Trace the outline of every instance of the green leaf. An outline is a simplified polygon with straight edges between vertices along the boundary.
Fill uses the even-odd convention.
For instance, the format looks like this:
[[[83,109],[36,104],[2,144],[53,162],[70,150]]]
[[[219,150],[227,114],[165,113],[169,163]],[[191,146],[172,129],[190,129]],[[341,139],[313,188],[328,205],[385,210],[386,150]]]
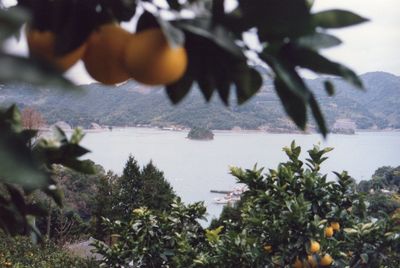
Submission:
[[[261,41],[271,41],[282,40],[286,37],[298,37],[314,31],[311,21],[311,18],[306,1],[280,0],[269,0],[257,1],[239,0],[239,5],[243,14],[243,19],[249,26],[251,28],[255,26],[258,31],[258,36]]]
[[[180,102],[187,94],[189,92],[194,81],[194,79],[188,75],[186,75],[178,81],[172,84],[168,85],[167,84],[166,91],[167,95],[173,104],[176,104]]]
[[[17,7],[13,7],[9,9],[8,10],[0,9],[0,42],[2,42],[14,34],[18,33],[22,25],[26,22],[30,20],[30,18],[29,13],[25,10],[21,8]]]
[[[297,39],[296,42],[299,46],[310,48],[316,50],[334,47],[339,45],[343,42],[340,39],[332,35],[324,33],[319,33],[317,32],[310,35],[303,36]]]
[[[274,82],[276,91],[279,97],[286,112],[296,125],[304,131],[307,119],[306,104],[303,99],[302,99],[291,91],[287,86],[280,78],[276,78]]]
[[[200,36],[209,40],[221,48],[225,50],[239,59],[244,60],[246,59],[243,53],[241,48],[235,43],[235,40],[229,32],[222,26],[213,24],[210,18],[197,18],[195,19],[191,19],[179,20],[171,22],[175,26],[183,30],[191,33],[195,35]]]
[[[176,10],[180,10],[181,8],[181,6],[178,0],[169,0],[168,3],[168,4],[172,9]]]
[[[225,14],[224,7],[224,0],[214,0],[212,3],[212,16],[214,21],[218,23],[219,22],[223,19]]]
[[[136,28],[136,32],[140,32],[152,28],[160,28],[163,32],[168,42],[171,47],[181,47],[184,45],[185,39],[184,33],[178,28],[174,26],[168,21],[165,20],[160,17],[153,14],[147,11],[145,11],[140,17],[137,24]]]
[[[227,105],[229,104],[230,90],[230,82],[225,79],[217,79],[216,84],[218,91],[218,95],[225,105]],[[221,78],[220,76],[219,78]]]
[[[37,136],[38,132],[38,130],[29,129],[25,129],[21,131],[20,134],[21,139],[27,143],[33,138]]]
[[[344,228],[343,231],[349,234],[354,234],[359,232],[355,229],[351,228]]]
[[[360,253],[360,257],[361,259],[363,264],[367,264],[369,259],[368,254],[362,253],[361,255]]]
[[[321,73],[330,74],[340,76],[357,87],[362,88],[363,86],[361,81],[355,73],[350,69],[338,63],[333,62],[322,56],[315,51],[310,49],[305,48],[293,47],[289,47],[286,49],[286,53],[290,61],[299,66],[305,68],[307,68],[316,72]]]
[[[61,153],[65,156],[69,157],[70,158],[77,158],[86,154],[91,151],[84,148],[77,144],[74,144],[70,143],[60,147]]]
[[[247,68],[240,71],[238,71],[238,72],[235,76],[234,84],[236,85],[236,91],[238,102],[239,104],[243,104],[245,102],[258,92],[262,85],[262,78],[260,74],[255,70],[254,69],[243,66],[239,68]]]
[[[294,68],[294,67],[282,60],[277,57],[273,56],[267,56],[265,58],[275,73],[278,78],[285,84],[286,88],[290,90],[294,94],[307,103],[310,97],[310,93],[303,80],[298,74]]]
[[[70,139],[70,143],[75,144],[79,144],[85,135],[85,133],[81,130],[83,129],[77,128],[76,128],[73,133]]]
[[[46,1],[46,7],[42,1],[31,1],[32,6],[31,10],[34,16],[34,28],[40,30],[50,30],[56,34],[55,45],[55,51],[56,55],[63,55],[76,49],[82,45],[93,31],[100,25],[115,19],[109,6],[101,6],[95,1],[86,1],[82,2],[72,1]],[[52,16],[47,15],[52,13]]]
[[[330,10],[319,12],[313,15],[313,21],[316,26],[324,28],[340,28],[358,24],[368,21],[368,19],[362,17],[356,14],[349,11],[344,10],[334,9],[335,10]]]
[[[18,189],[11,185],[8,185],[7,183],[6,188],[10,196],[11,202],[12,200],[13,205],[15,205],[21,214],[24,215],[25,213],[25,209],[26,203],[25,205],[25,200],[21,193]]]
[[[329,96],[333,96],[335,94],[335,90],[334,86],[331,81],[327,80],[325,81],[324,82],[324,86],[325,90]]]
[[[135,15],[136,11],[136,1],[134,0],[107,0],[102,2],[111,10],[115,18],[119,21],[130,21],[133,16]]]
[[[55,181],[53,184],[49,184],[49,186],[45,188],[42,189],[42,191],[52,198],[57,205],[62,208],[63,206],[63,193],[60,188],[56,186]]]
[[[36,204],[27,204],[26,207],[26,214],[36,216],[44,217],[48,215],[48,212],[46,207],[41,204],[34,203]]]
[[[144,11],[142,15],[140,16],[136,25],[136,33],[143,31],[150,28],[160,28],[159,23],[155,16],[151,13],[147,11]]]
[[[4,144],[4,140],[2,136],[0,139],[0,172],[1,176],[0,181],[18,185],[22,186],[27,189],[35,189],[45,186],[47,181],[47,177],[43,173],[38,170],[34,164],[32,159],[30,159],[28,155],[25,155],[26,152],[17,147],[10,148],[10,144]]]
[[[55,126],[53,130],[53,134],[57,141],[58,141],[63,144],[67,144],[68,143],[68,139],[65,133],[59,126]]]
[[[0,124],[1,128],[6,129],[4,128],[9,128],[10,131],[16,132],[20,132],[22,131],[21,120],[21,114],[15,104],[12,104],[7,110],[3,112],[0,109]]]
[[[324,138],[326,137],[328,131],[326,125],[324,118],[317,102],[313,94],[310,95],[310,100],[309,104],[313,115],[317,123],[319,129]]]
[[[42,62],[36,61],[21,57],[10,55],[0,54],[0,83],[11,83],[16,82],[20,83],[23,82],[34,85],[43,86],[50,86],[55,88],[72,89],[76,90],[77,88],[69,81],[62,76],[62,74],[57,71],[51,66]]]
[[[215,86],[215,82],[212,75],[209,75],[205,77],[201,77],[198,81],[198,84],[200,88],[203,95],[207,102],[210,101],[211,98],[213,94]]]

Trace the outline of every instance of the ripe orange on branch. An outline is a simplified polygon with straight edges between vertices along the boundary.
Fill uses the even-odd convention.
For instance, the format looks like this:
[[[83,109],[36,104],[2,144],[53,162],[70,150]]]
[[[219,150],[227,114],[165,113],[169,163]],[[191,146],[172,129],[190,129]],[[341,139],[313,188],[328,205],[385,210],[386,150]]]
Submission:
[[[333,261],[332,257],[328,254],[326,254],[321,258],[320,263],[320,265],[323,266],[327,266],[331,265]]]
[[[295,261],[292,266],[294,268],[303,268],[303,262],[297,257]]]
[[[66,71],[83,57],[86,47],[85,43],[79,47],[72,51],[64,55],[56,56],[55,49],[55,41],[56,37],[55,34],[49,31],[39,31],[34,29],[32,30],[27,30],[26,37],[27,35],[27,42],[30,54],[33,56],[42,58],[58,67],[62,71]]]
[[[272,251],[272,246],[270,245],[266,245],[265,244],[264,249],[267,253],[271,253]]]
[[[118,24],[107,24],[102,26],[96,31],[92,33],[87,42],[87,49],[84,55],[83,60],[86,69],[91,76],[98,81],[107,84],[114,84],[123,82],[130,78],[130,75],[125,68],[123,61],[123,57],[126,45],[131,35],[129,32],[123,29]]]
[[[340,226],[339,222],[333,222],[329,225],[333,228],[334,231],[339,231],[340,230]]]
[[[317,263],[313,256],[309,255],[307,258],[308,264],[311,265],[309,266],[313,268],[317,267]]]
[[[313,253],[317,253],[320,249],[320,244],[316,241],[311,241],[310,246],[310,252]]]
[[[333,227],[326,227],[325,230],[325,236],[329,238],[333,236],[334,232],[334,231]]]
[[[130,36],[125,52],[124,61],[127,70],[134,79],[142,83],[150,85],[155,85],[170,84],[176,81],[182,77],[186,71],[188,60],[186,50],[182,47],[171,47],[168,42],[161,29],[156,28],[152,28]]]

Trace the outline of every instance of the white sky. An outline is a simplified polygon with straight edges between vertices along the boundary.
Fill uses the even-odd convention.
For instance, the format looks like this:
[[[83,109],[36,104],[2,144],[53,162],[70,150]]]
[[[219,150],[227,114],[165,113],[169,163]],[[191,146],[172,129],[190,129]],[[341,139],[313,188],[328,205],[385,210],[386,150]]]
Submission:
[[[323,54],[331,59],[342,63],[350,67],[360,74],[372,71],[383,71],[390,72],[396,75],[400,75],[400,61],[399,57],[400,41],[400,0],[315,0],[313,11],[325,10],[335,8],[344,9],[352,11],[371,20],[372,21],[357,26],[341,29],[331,31],[331,33],[342,39],[343,43],[341,46],[325,50]],[[93,82],[86,72],[81,61],[66,73],[67,77],[79,84],[84,84]],[[21,55],[27,55],[26,39],[22,37],[19,42],[12,38],[5,47],[9,52]],[[2,0],[6,4],[13,4],[16,0]]]

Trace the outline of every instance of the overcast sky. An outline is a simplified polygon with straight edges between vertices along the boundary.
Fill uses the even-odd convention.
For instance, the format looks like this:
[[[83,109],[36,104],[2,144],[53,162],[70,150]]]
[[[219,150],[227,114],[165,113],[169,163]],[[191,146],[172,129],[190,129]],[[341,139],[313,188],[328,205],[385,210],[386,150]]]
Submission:
[[[400,59],[399,55],[400,43],[400,0],[315,0],[313,11],[324,10],[334,8],[347,9],[372,20],[361,25],[332,31],[330,31],[344,42],[341,46],[325,50],[323,53],[329,58],[333,60],[338,61],[352,68],[359,74],[372,71],[386,71],[400,76]],[[66,76],[79,84],[83,84],[93,82],[84,69],[81,62],[69,70]],[[25,55],[27,54],[27,48],[25,39],[21,38],[19,42],[14,39],[7,44],[7,48],[10,52]],[[16,0],[4,0],[5,3],[12,3]]]

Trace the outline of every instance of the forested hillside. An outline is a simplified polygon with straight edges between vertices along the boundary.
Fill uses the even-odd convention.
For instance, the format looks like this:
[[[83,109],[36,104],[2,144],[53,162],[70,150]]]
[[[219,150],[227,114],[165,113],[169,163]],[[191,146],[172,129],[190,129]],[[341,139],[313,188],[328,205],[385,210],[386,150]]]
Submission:
[[[160,88],[149,88],[131,81],[116,87],[109,87],[96,83],[84,86],[82,92],[77,93],[61,91],[49,88],[45,88],[38,90],[26,85],[1,85],[0,90],[0,104],[5,106],[15,102],[19,107],[32,106],[42,113],[48,124],[52,124],[58,121],[65,121],[71,125],[87,127],[93,122],[103,125],[120,126],[132,126],[141,125],[162,126],[179,125],[187,127],[203,126],[213,129],[231,129],[235,127],[246,129],[264,129],[272,131],[297,130],[284,113],[271,83],[265,83],[258,95],[242,106],[235,105],[235,96],[231,96],[231,106],[225,107],[216,95],[208,105],[201,96],[200,90],[193,90],[178,106],[173,106],[165,96],[165,92]],[[371,129],[400,128],[400,77],[385,72],[372,72],[361,76],[366,88],[365,92],[361,91],[338,79],[332,79],[336,89],[335,97],[329,97],[324,90],[321,79],[307,80],[319,100],[323,111],[331,129],[338,126],[343,119],[359,129]]]

